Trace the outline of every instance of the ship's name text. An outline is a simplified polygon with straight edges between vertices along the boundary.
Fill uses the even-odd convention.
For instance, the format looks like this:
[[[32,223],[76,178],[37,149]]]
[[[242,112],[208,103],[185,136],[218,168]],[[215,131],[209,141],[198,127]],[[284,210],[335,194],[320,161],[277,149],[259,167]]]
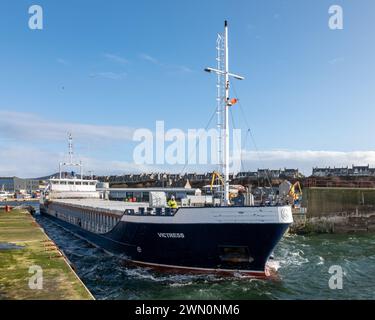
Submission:
[[[185,238],[185,235],[182,233],[158,233],[159,238],[172,238],[181,239]]]

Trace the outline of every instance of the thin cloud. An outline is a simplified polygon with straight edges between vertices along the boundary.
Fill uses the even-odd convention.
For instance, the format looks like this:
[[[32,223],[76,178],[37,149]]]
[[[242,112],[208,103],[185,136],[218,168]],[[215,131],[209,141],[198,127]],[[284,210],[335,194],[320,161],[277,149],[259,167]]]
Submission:
[[[0,176],[15,176],[23,178],[34,178],[41,177],[53,174],[58,171],[58,163],[65,160],[66,156],[63,152],[51,152],[32,146],[17,146],[4,147],[0,152]],[[77,155],[74,157],[78,160],[82,160],[84,171],[87,174],[90,170],[96,175],[115,175],[127,173],[132,173],[153,172],[154,168],[147,166],[136,165],[125,161],[110,161],[95,159],[91,157]],[[24,157],[26,153],[28,157]]]
[[[335,58],[334,58],[330,60],[329,59],[329,64],[335,65],[341,63],[342,63],[346,60],[345,59],[344,57],[337,57]]]
[[[273,169],[292,168],[299,169],[301,173],[307,176],[312,175],[312,168],[317,167],[350,167],[353,165],[369,165],[375,167],[375,151],[351,151],[347,152],[331,151],[291,150],[282,150],[260,151],[259,152],[242,150],[242,154],[238,153],[230,159],[242,164],[238,171],[255,171],[258,169]],[[198,172],[203,173],[215,170],[216,166],[210,165],[202,165],[177,166],[165,166],[162,171],[176,173],[180,173],[182,169],[185,172]]]
[[[1,136],[7,139],[23,141],[34,141],[38,140],[47,141],[45,140],[60,141],[66,139],[66,133],[69,131],[73,133],[76,138],[92,141],[131,141],[133,136],[133,129],[125,126],[111,126],[95,125],[61,121],[55,121],[38,116],[34,114],[4,111],[0,111],[0,136]]]
[[[170,72],[186,73],[190,73],[194,72],[192,69],[184,65],[176,65],[163,63],[161,62],[157,59],[156,58],[144,53],[142,53],[141,55],[140,53],[140,58],[153,64],[161,67],[164,68]]]
[[[281,168],[286,167],[299,168],[305,175],[310,175],[313,167],[345,167],[353,165],[368,165],[375,166],[375,151],[351,151],[347,152],[339,151],[320,151],[304,150],[300,151],[286,150],[273,150],[271,151],[261,151],[257,152],[253,151],[242,151],[242,160],[246,169],[269,168]]]
[[[48,152],[32,147],[28,146],[11,145],[11,146],[2,147],[0,154],[0,176],[16,176],[24,178],[29,178],[42,176],[51,174],[57,171],[60,156],[58,153]],[[53,159],[57,162],[52,163]]]
[[[71,65],[70,64],[67,60],[60,58],[59,57],[56,61],[60,64],[61,64],[65,66]]]
[[[193,71],[192,69],[186,66],[182,65],[178,66],[175,66],[175,68],[179,71],[183,72],[184,73],[192,73]]]
[[[132,142],[134,129],[126,126],[109,126],[51,120],[34,114],[5,111],[0,111],[0,176],[13,175],[24,177],[34,177],[47,175],[56,172],[57,163],[62,160],[64,152],[56,152],[55,146],[65,146],[66,135],[68,131],[73,133],[74,139],[83,145],[95,145],[95,149],[98,153],[98,157],[91,155],[92,149],[81,149],[80,159],[84,161],[86,168],[102,175],[119,174],[127,172],[162,172],[181,173],[182,167],[167,165],[162,166],[150,165],[135,165],[131,159],[131,150],[126,161],[115,160],[124,156],[124,149],[118,147],[122,141],[124,146]],[[313,167],[345,167],[353,165],[366,165],[375,166],[375,151],[351,151],[281,150],[251,151],[243,150],[241,155],[237,154],[233,156],[237,158],[241,157],[243,166],[240,170],[251,171],[261,168],[277,169],[286,167],[291,168],[297,168],[306,175],[310,175]],[[188,166],[184,172],[198,171],[203,172],[211,171],[211,165],[199,165],[197,166]],[[105,145],[112,149],[112,159],[102,159],[99,150]],[[66,150],[64,147],[57,150]],[[51,147],[53,150],[45,151]]]
[[[104,57],[113,62],[121,64],[127,64],[130,62],[127,59],[117,55],[109,53],[106,53],[105,52]]]
[[[122,73],[110,72],[100,72],[96,73],[91,73],[90,76],[92,78],[97,78],[113,80],[122,80],[126,78],[127,74],[123,72]]]
[[[256,26],[254,24],[248,23],[250,24],[246,24],[248,25],[246,26],[248,30],[252,30],[256,29]]]
[[[158,60],[155,58],[147,54],[143,53],[141,55],[140,53],[140,58],[144,60],[148,61],[155,64],[160,64]]]

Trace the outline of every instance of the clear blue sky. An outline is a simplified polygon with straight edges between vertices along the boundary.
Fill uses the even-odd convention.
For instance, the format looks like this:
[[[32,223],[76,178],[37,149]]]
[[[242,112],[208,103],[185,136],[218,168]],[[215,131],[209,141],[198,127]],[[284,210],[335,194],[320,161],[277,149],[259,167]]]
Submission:
[[[165,120],[167,127],[184,129],[205,127],[215,105],[215,78],[201,71],[204,67],[214,65],[216,33],[222,31],[224,19],[228,19],[230,26],[231,70],[246,76],[246,81],[234,83],[253,130],[259,149],[266,152],[285,151],[289,156],[265,160],[265,166],[300,166],[306,170],[313,165],[350,165],[353,161],[375,164],[373,133],[373,120],[375,116],[375,43],[375,2],[371,0],[346,1],[342,0],[268,0],[264,1],[246,0],[199,0],[82,1],[3,0],[0,15],[0,142],[1,154],[0,175],[18,175],[29,176],[49,173],[64,147],[64,124],[72,124],[74,133],[78,137],[77,152],[99,171],[110,173],[123,170],[126,163],[131,162],[132,144],[120,139],[91,138],[79,134],[83,125],[87,133],[97,125],[102,131],[124,128],[154,128],[156,120]],[[44,30],[34,32],[28,28],[28,7],[33,4],[42,5],[44,12]],[[344,30],[333,31],[328,28],[328,7],[333,4],[340,4],[344,10]],[[309,157],[307,151],[339,153],[340,159],[315,157],[313,162],[306,161]],[[238,126],[247,129],[239,112],[233,110]],[[33,165],[22,159],[22,150],[33,156]],[[302,152],[301,159],[295,161],[289,152]],[[41,126],[29,127],[27,117]],[[255,169],[262,164],[250,163],[250,169]],[[110,164],[107,168],[97,169],[106,162]],[[50,160],[38,161],[38,155]]]

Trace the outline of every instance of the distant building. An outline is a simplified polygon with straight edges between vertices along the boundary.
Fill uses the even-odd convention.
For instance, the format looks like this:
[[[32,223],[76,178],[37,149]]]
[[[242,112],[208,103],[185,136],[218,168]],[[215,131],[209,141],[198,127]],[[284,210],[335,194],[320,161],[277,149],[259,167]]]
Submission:
[[[203,184],[212,181],[213,172],[201,173],[184,173],[186,174],[166,173],[160,172],[158,173],[128,174],[118,175],[119,176],[97,177],[100,181],[106,181],[113,185],[120,184],[130,184],[130,185],[146,183],[156,186],[174,186],[179,187],[184,185],[187,180],[192,184]],[[285,169],[259,169],[256,171],[246,171],[240,172],[235,175],[231,174],[228,176],[231,181],[235,179],[242,179],[251,182],[257,181],[258,179],[269,180],[275,180],[279,179],[294,180],[302,177],[298,169]]]
[[[253,172],[250,171],[246,172],[240,172],[236,175],[236,179],[255,179],[255,181],[258,177],[258,173],[257,172]]]
[[[236,176],[237,179],[253,179],[255,180],[259,178],[262,179],[288,179],[292,180],[300,178],[304,176],[300,173],[298,169],[289,169],[283,168],[285,169],[270,170],[272,169],[259,169],[255,172],[247,171],[249,172],[239,172]]]
[[[370,176],[370,167],[369,165],[367,166],[353,166],[351,172],[353,176]]]
[[[188,195],[194,195],[197,189],[193,188],[111,188],[107,191],[109,191],[109,199],[114,200],[127,201],[135,199],[138,202],[149,202],[150,198],[150,192],[162,192],[160,191],[166,192],[168,198],[173,195],[179,200],[187,198]]]
[[[258,169],[258,177],[261,178],[269,178],[270,176],[270,170],[268,169]]]
[[[271,179],[279,179],[281,174],[281,170],[271,170],[268,172],[270,173],[269,176]]]
[[[3,189],[6,191],[10,192],[14,192],[24,190],[30,192],[35,191],[39,189],[39,180],[31,179],[24,179],[16,177],[0,177],[0,190]]]
[[[334,168],[329,167],[323,168],[313,168],[312,176],[315,177],[337,177],[358,176],[375,176],[375,168],[370,168],[370,166],[369,165],[365,166],[354,166],[353,164],[352,168],[346,167],[339,168],[333,167]]]
[[[292,185],[289,181],[285,180],[279,185],[278,192],[279,190],[279,196],[281,197],[285,197],[289,195],[290,190],[292,186]]]
[[[279,191],[278,188],[272,187],[258,187],[253,190],[253,192],[255,200],[262,202],[266,201],[275,196],[277,196]]]
[[[346,176],[350,175],[350,170],[348,167],[344,168],[333,168],[327,167],[329,168],[313,168],[313,173],[312,175],[316,177],[321,177],[340,176]]]
[[[320,168],[316,167],[318,168],[313,168],[312,176],[319,177],[326,177],[330,175],[330,168]]]
[[[291,169],[283,168],[285,169],[281,171],[280,177],[286,179],[298,179],[303,177],[303,176],[299,171],[298,169]]]

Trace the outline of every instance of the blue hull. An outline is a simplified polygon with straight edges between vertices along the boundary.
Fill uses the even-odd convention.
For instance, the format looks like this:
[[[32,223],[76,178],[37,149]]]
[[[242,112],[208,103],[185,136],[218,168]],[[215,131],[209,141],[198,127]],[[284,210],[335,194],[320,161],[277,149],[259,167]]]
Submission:
[[[60,225],[81,237],[113,254],[122,256],[128,261],[137,264],[170,269],[208,272],[213,271],[226,273],[241,272],[256,276],[265,276],[267,260],[288,228],[288,224],[161,224],[120,222],[107,234],[97,234],[47,214],[52,219]]]

